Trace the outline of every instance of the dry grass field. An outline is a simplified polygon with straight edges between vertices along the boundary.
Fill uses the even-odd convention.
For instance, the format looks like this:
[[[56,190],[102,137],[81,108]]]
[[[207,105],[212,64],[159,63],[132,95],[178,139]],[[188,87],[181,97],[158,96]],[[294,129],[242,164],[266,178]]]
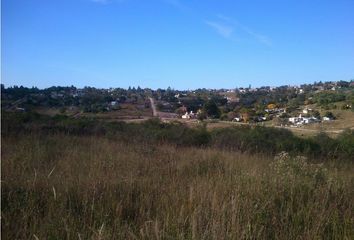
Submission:
[[[96,113],[83,113],[79,115],[82,117],[88,117],[107,120],[128,119],[137,119],[147,117],[152,117],[152,113],[151,108],[145,108],[144,104],[130,104],[122,103],[124,104],[120,104],[120,106],[119,110],[115,110],[110,112]]]
[[[324,165],[316,165],[299,158],[295,159],[282,155],[276,159],[263,155],[252,155],[210,148],[180,147],[165,145],[133,144],[96,136],[72,136],[61,134],[42,135],[28,134],[16,136],[2,136],[2,239],[354,239],[354,188],[353,163],[342,164],[328,163]]]
[[[146,108],[144,104],[139,104],[121,103],[118,109],[106,112],[93,113],[87,112],[85,113],[77,107],[71,107],[65,108],[65,112],[61,113],[59,108],[49,108],[39,107],[35,108],[35,112],[43,115],[54,116],[58,114],[63,114],[68,116],[81,117],[86,117],[105,120],[122,120],[139,119],[152,117],[152,113],[151,108]]]

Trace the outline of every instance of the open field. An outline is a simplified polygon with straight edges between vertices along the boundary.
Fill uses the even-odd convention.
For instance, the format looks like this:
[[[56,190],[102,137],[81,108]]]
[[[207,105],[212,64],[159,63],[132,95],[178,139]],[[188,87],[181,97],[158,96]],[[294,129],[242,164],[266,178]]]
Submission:
[[[274,127],[287,129],[294,133],[296,136],[303,137],[313,137],[322,132],[326,133],[329,136],[335,138],[347,129],[354,129],[354,111],[334,110],[332,112],[337,116],[338,116],[336,120],[332,121],[318,123],[314,123],[298,127],[274,126],[271,121],[254,124],[216,120],[205,120],[206,125],[209,130],[221,128],[227,128],[237,126],[257,126]],[[139,123],[153,118],[152,108],[139,109],[135,106],[130,104],[122,105],[122,109],[114,111],[102,113],[80,113],[74,110],[69,110],[64,114],[77,118],[86,118],[97,119],[111,122],[120,121],[124,121],[128,123],[134,122]],[[157,112],[159,118],[164,122],[170,123],[171,122],[180,122],[191,127],[198,127],[202,125],[201,122],[196,119],[184,119],[168,116],[174,114],[162,112]],[[36,110],[38,113],[51,116],[54,116],[60,113],[59,109],[45,109],[41,108]]]
[[[354,129],[354,118],[352,123],[347,117],[342,120],[341,119],[329,122],[318,123],[310,124],[306,126],[300,127],[273,126],[271,122],[260,123],[256,124],[252,124],[236,122],[215,120],[205,121],[207,129],[211,130],[221,128],[228,128],[238,126],[256,126],[273,127],[286,129],[292,131],[296,136],[303,137],[311,137],[315,136],[321,132],[325,133],[329,136],[335,138],[345,130],[348,129]],[[173,119],[163,119],[165,122],[178,121],[186,124],[192,127],[197,127],[201,125],[200,121],[195,120]]]
[[[323,121],[319,123],[308,124],[298,128],[286,128],[294,132],[295,135],[308,137],[309,136],[313,136],[319,133],[320,132],[324,132],[330,136],[333,137],[337,137],[339,134],[348,129],[354,129],[354,112],[349,110],[329,110],[336,116],[336,120],[330,121]],[[322,111],[325,112],[327,111]]]
[[[267,122],[260,123],[254,124],[249,125],[258,125],[268,127],[275,127],[284,128],[292,131],[295,135],[303,137],[312,137],[316,135],[321,132],[325,133],[332,137],[337,137],[339,134],[348,129],[354,129],[354,112],[349,110],[330,110],[337,116],[336,120],[330,121],[326,121],[319,123],[315,123],[304,125],[300,127],[296,127],[274,126],[271,121]],[[226,121],[206,121],[208,129],[222,128],[226,128],[236,126],[248,125],[247,123],[243,123]],[[197,126],[198,124],[196,120],[184,120],[186,121],[180,120],[186,122],[191,126]]]
[[[349,110],[331,110],[336,117],[337,117],[336,120],[332,121],[323,122],[320,124],[310,124],[306,126],[304,126],[308,129],[313,129],[321,131],[322,130],[342,130],[350,128],[350,129],[354,129],[354,112]]]
[[[245,154],[208,148],[184,147],[162,144],[153,145],[146,143],[133,144],[105,137],[89,136],[72,136],[60,134],[44,135],[25,135],[2,137],[2,239],[195,239],[352,239],[354,235],[353,229],[354,219],[353,193],[354,185],[353,171],[354,167],[351,163],[339,164],[312,165],[301,160],[293,161],[285,156],[276,161],[270,156]]]
[[[107,120],[126,120],[139,119],[148,118],[152,117],[152,111],[150,107],[146,108],[144,104],[135,104],[123,103],[119,105],[119,109],[112,111],[107,112],[91,113],[86,113],[81,111],[77,108],[73,107],[65,108],[65,112],[61,113],[59,108],[50,108],[38,107],[34,109],[34,111],[44,115],[53,116],[60,114],[64,114],[68,116],[77,117],[86,117]]]
[[[83,113],[79,115],[82,117],[88,117],[102,119],[139,119],[147,117],[152,117],[152,111],[150,108],[146,108],[143,104],[128,104],[122,103],[124,104],[120,104],[120,109],[115,111],[100,113]]]

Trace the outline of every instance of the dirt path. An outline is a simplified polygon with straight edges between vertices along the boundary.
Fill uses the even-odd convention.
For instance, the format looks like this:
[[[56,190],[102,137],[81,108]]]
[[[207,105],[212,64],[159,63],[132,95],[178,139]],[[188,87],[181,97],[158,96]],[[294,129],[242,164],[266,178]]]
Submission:
[[[315,133],[321,132],[320,130],[312,129],[301,128],[289,127],[274,126],[274,127],[279,128],[283,128],[296,131],[310,132]],[[323,130],[323,132],[328,133],[339,134],[343,132],[345,130]]]
[[[342,133],[342,132],[346,130],[342,129],[331,129],[333,130],[325,129],[321,130],[315,129],[310,129],[299,127],[276,126],[266,126],[268,125],[264,126],[267,127],[282,128],[287,129],[295,133],[302,134],[311,135],[315,135],[322,131],[323,132],[331,135],[335,135],[335,136]],[[210,128],[225,127],[235,125],[250,125],[247,123],[232,122],[224,121],[219,121],[221,122],[208,124]],[[354,129],[354,127],[353,127],[349,129]]]
[[[149,99],[151,104],[152,112],[153,110],[153,115],[154,117],[158,117],[160,115],[158,115],[154,101],[154,99],[150,97]]]

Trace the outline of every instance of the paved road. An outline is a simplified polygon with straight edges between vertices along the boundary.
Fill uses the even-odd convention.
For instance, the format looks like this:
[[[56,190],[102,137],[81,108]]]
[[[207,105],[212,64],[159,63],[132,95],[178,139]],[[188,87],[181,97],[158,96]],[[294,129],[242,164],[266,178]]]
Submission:
[[[152,112],[153,110],[153,115],[154,117],[158,117],[159,116],[157,112],[155,104],[153,98],[150,97],[149,99],[151,104]]]

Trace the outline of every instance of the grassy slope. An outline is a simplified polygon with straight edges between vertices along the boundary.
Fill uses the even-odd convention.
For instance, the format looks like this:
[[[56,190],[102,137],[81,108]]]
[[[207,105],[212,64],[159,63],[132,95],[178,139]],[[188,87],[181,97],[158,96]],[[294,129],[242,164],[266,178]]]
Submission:
[[[145,117],[152,117],[152,113],[150,108],[145,108],[145,105],[143,103],[139,104],[134,104],[124,103],[119,105],[119,109],[107,112],[93,113],[84,113],[77,107],[67,107],[64,114],[69,116],[86,117],[109,120],[114,119],[137,119]],[[34,111],[44,115],[55,116],[56,114],[60,114],[60,108],[56,108],[36,107]]]
[[[329,136],[333,137],[337,137],[343,130],[348,129],[354,129],[354,112],[349,110],[334,109],[330,110],[325,110],[321,111],[322,116],[328,111],[332,112],[337,118],[335,121],[332,121],[310,124],[305,125],[299,128],[294,128],[290,127],[286,128],[288,129],[298,136],[306,136],[304,137],[314,136],[320,132],[326,132]],[[214,129],[212,128],[228,127],[237,125],[241,125],[243,124],[232,122],[220,121],[216,123],[208,123],[208,128]],[[272,122],[268,121],[269,122],[259,123],[259,125],[270,127],[274,126]],[[312,109],[316,109],[311,105],[314,108]]]
[[[20,137],[3,137],[2,148],[2,239],[28,239],[37,237],[41,239],[317,239],[352,239],[354,235],[352,227],[354,223],[353,204],[354,193],[353,164],[338,170],[333,167],[328,167],[328,171],[308,165],[285,165],[283,160],[278,161],[274,166],[270,165],[273,160],[263,156],[253,156],[211,149],[189,148],[178,148],[165,145],[160,146],[136,145],[113,141],[103,137],[79,137],[60,135],[50,135],[44,136],[29,135]]]

